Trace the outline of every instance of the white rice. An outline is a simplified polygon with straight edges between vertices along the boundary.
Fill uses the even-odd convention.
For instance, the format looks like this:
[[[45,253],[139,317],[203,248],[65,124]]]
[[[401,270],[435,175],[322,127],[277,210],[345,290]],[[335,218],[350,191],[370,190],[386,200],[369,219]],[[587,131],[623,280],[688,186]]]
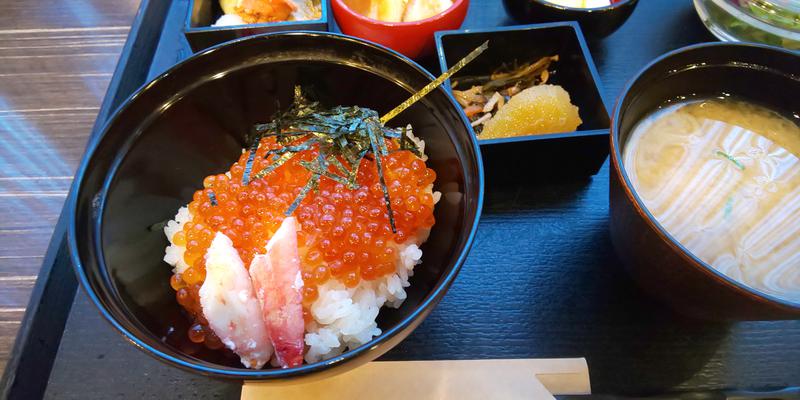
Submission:
[[[410,286],[409,279],[413,274],[414,267],[421,262],[422,252],[415,243],[401,245],[395,273],[373,281],[362,281],[354,288],[349,289],[333,278],[318,288],[319,298],[309,307],[314,320],[306,325],[305,343],[308,347],[305,356],[306,362],[313,363],[339,355],[348,348],[352,349],[368,342],[381,333],[376,321],[380,308],[384,305],[395,308],[400,307],[406,298],[405,288]],[[170,243],[165,252],[164,261],[173,266],[173,272],[182,274],[188,267],[182,258],[186,247],[172,243],[172,237],[193,217],[186,207],[181,207],[173,220],[169,221],[163,230]],[[428,232],[423,232],[419,239],[420,243],[426,239]],[[302,287],[302,279],[298,275],[296,285]],[[439,197],[437,191],[435,198]]]
[[[398,309],[406,298],[405,288],[410,286],[409,279],[413,274],[414,267],[421,263],[422,252],[417,243],[424,243],[427,239],[429,231],[419,232],[415,241],[410,241],[398,246],[400,256],[396,264],[395,272],[374,281],[362,281],[354,288],[349,289],[333,278],[318,288],[319,297],[311,306],[312,322],[306,324],[305,344],[308,346],[304,357],[306,362],[313,363],[339,355],[348,348],[353,349],[368,342],[382,333],[376,322],[380,307],[387,306]],[[171,244],[165,250],[164,261],[173,266],[173,272],[181,273],[189,267],[183,260],[185,247],[172,243],[172,236],[183,228],[183,224],[191,220],[192,216],[187,207],[181,207],[173,220],[169,221],[163,230]],[[409,136],[417,145],[423,155],[423,161],[428,159],[424,152],[424,141],[414,136],[409,128]],[[441,192],[433,192],[433,184],[425,189],[431,192],[435,203],[439,203]],[[302,278],[298,276],[297,287],[302,286]]]
[[[315,321],[306,325],[305,343],[309,346],[305,356],[306,362],[313,363],[339,355],[347,348],[355,348],[370,341],[374,337],[382,332],[377,326],[376,320],[380,308],[385,305],[396,308],[400,306],[406,298],[405,288],[411,285],[408,280],[413,274],[413,268],[421,262],[422,252],[415,243],[402,246],[396,272],[374,281],[362,281],[355,288],[349,289],[337,280],[330,280],[318,288],[319,297],[311,306],[310,311]]]
[[[173,266],[173,273],[182,273],[189,267],[184,260],[185,246],[175,245],[172,241],[172,239],[175,234],[183,229],[183,224],[192,220],[193,217],[186,206],[179,209],[174,219],[169,221],[165,227],[164,232],[171,244],[165,249],[164,261]]]

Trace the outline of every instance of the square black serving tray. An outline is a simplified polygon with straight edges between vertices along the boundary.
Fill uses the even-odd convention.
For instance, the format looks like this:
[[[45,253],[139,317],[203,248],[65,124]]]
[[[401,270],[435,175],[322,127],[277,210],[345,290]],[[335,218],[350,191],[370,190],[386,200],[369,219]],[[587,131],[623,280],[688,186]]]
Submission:
[[[551,174],[556,172],[563,177],[593,176],[601,167],[608,155],[610,121],[608,108],[602,96],[602,89],[595,65],[580,28],[575,21],[553,23],[437,32],[435,36],[437,52],[441,69],[445,71],[486,40],[490,48],[483,54],[452,77],[450,81],[455,82],[462,76],[489,75],[501,64],[515,62],[531,62],[543,57],[558,55],[560,59],[555,65],[555,72],[547,83],[562,86],[570,95],[572,103],[578,106],[582,122],[577,131],[572,132],[529,135],[507,138],[479,140],[485,170],[488,175],[512,181],[518,179],[521,174],[513,171],[536,171],[541,174]]]
[[[184,33],[193,51],[197,52],[217,44],[246,36],[264,33],[294,30],[304,30],[325,31],[329,29],[330,8],[327,0],[320,0],[321,17],[313,20],[288,21],[231,26],[215,27],[211,26],[223,13],[219,4],[219,0],[189,0],[190,2],[185,22]]]
[[[723,324],[685,319],[649,299],[630,282],[613,251],[608,234],[608,163],[592,178],[564,179],[532,170],[518,171],[520,177],[511,184],[488,176],[484,211],[471,254],[445,299],[412,335],[380,359],[385,360],[587,357],[594,392],[612,394],[655,394],[667,392],[733,389],[766,390],[800,385],[800,321],[759,321]],[[216,381],[166,366],[127,343],[101,317],[77,286],[64,243],[66,209],[60,218],[0,388],[0,398],[18,399],[207,398],[239,398],[241,383]],[[665,52],[687,44],[713,40],[693,11],[691,0],[642,0],[631,18],[620,30],[602,42],[588,43],[604,86],[603,98],[610,103],[633,75],[650,60]],[[94,141],[110,114],[137,88],[193,53],[182,33],[190,0],[143,0],[90,139]],[[496,0],[473,0],[463,28],[489,28],[513,23]]]

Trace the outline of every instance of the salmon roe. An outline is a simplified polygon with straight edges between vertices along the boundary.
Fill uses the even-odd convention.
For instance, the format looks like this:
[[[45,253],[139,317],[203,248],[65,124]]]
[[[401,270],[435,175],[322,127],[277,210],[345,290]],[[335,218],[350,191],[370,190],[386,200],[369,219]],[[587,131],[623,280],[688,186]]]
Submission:
[[[312,319],[309,308],[318,296],[318,287],[331,279],[336,279],[347,287],[356,287],[360,282],[378,279],[394,272],[400,259],[398,244],[417,242],[434,223],[434,199],[431,188],[437,174],[411,151],[398,151],[397,140],[386,140],[391,153],[381,158],[397,232],[392,231],[375,161],[369,156],[362,159],[356,180],[359,187],[353,190],[330,178],[320,177],[318,190],[309,192],[292,214],[299,221],[298,242],[304,285],[302,290],[304,314],[307,323]],[[216,232],[221,232],[230,238],[247,268],[256,254],[264,253],[266,244],[279,227],[292,203],[311,177],[311,172],[299,163],[317,159],[318,151],[314,148],[298,153],[284,164],[259,179],[252,179],[261,170],[274,162],[271,155],[265,158],[269,150],[280,148],[273,137],[262,138],[252,165],[251,181],[245,186],[242,180],[250,152],[246,150],[229,170],[230,176],[222,174],[205,177],[202,190],[197,190],[188,206],[193,219],[171,238],[174,244],[185,246],[184,260],[189,267],[181,274],[173,274],[170,283],[176,293],[177,302],[194,317],[195,323],[188,331],[190,341],[214,348],[222,347],[202,316],[198,290],[206,277],[204,256]],[[332,166],[330,170],[338,175],[343,174]],[[212,195],[218,204],[212,206]]]

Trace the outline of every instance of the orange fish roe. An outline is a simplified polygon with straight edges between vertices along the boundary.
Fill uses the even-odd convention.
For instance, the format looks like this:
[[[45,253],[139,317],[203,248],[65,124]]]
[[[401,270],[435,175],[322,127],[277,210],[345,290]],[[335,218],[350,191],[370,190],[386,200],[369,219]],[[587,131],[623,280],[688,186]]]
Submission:
[[[396,140],[386,140],[390,153],[382,157],[385,181],[389,192],[397,232],[392,231],[376,165],[371,155],[362,159],[356,181],[360,188],[352,189],[325,176],[319,180],[319,190],[309,192],[294,212],[301,226],[297,236],[302,268],[304,317],[310,322],[309,308],[318,295],[318,287],[331,279],[336,279],[348,287],[356,287],[362,280],[371,281],[395,272],[400,255],[397,245],[410,241],[419,244],[419,240],[434,224],[434,200],[431,190],[436,174],[418,157],[408,150],[396,151],[399,147]],[[230,170],[230,178],[224,174],[207,176],[203,182],[204,189],[196,191],[188,207],[193,217],[172,239],[174,244],[185,246],[184,260],[189,267],[181,274],[174,275],[170,281],[178,301],[196,320],[189,332],[189,339],[196,343],[206,342],[209,347],[218,348],[219,339],[214,336],[202,315],[198,291],[206,276],[204,256],[216,231],[222,232],[231,239],[241,258],[248,267],[255,254],[264,253],[266,244],[283,221],[286,212],[311,176],[311,172],[300,164],[301,160],[310,161],[316,159],[318,151],[314,148],[298,153],[284,164],[265,176],[243,185],[242,178],[250,152],[245,150]],[[251,177],[273,162],[272,157],[264,158],[269,150],[280,148],[272,136],[261,139],[252,167]],[[218,205],[213,206],[210,197],[212,191]]]

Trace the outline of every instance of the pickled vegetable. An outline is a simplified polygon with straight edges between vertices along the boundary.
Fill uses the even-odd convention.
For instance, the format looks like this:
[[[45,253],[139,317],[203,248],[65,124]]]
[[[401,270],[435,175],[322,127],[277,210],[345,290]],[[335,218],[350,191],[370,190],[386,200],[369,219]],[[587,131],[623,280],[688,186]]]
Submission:
[[[510,99],[492,118],[485,122],[480,138],[485,139],[501,138],[524,135],[570,132],[575,131],[582,122],[578,107],[572,104],[568,92],[558,85],[537,85],[524,90]]]

